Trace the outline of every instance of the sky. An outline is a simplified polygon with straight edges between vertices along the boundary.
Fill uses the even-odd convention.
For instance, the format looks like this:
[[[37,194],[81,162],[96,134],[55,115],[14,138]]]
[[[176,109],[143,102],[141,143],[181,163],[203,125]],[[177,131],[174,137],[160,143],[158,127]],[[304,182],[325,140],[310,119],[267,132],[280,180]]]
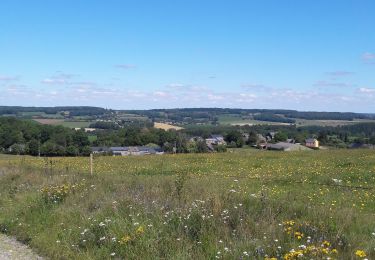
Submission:
[[[0,105],[45,106],[86,105],[117,109],[141,109],[197,107],[260,108],[267,109],[294,109],[306,111],[346,111],[370,113],[375,112],[375,0],[217,0],[70,0],[0,0]]]

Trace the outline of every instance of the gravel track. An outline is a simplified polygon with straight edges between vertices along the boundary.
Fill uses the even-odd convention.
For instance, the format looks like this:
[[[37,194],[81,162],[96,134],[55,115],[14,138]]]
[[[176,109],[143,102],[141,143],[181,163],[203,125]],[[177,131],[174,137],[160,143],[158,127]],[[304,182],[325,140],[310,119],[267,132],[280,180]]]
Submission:
[[[0,234],[0,260],[43,260],[43,258],[37,255],[27,246],[23,244],[12,238],[10,238],[4,235]]]

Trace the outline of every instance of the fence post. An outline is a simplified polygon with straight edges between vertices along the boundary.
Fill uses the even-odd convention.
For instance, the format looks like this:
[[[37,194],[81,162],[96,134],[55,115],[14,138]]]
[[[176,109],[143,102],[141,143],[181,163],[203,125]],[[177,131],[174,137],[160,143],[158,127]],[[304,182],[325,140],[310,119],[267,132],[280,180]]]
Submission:
[[[93,155],[94,154],[90,153],[90,174],[93,175]]]

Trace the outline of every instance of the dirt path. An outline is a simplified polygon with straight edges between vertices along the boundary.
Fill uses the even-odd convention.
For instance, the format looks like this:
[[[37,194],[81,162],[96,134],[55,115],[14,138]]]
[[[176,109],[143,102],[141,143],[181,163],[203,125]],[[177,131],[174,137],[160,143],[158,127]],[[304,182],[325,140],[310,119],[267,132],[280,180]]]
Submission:
[[[3,260],[43,260],[43,258],[33,253],[31,249],[25,245],[19,242],[12,238],[7,237],[1,234],[0,235],[0,259]]]

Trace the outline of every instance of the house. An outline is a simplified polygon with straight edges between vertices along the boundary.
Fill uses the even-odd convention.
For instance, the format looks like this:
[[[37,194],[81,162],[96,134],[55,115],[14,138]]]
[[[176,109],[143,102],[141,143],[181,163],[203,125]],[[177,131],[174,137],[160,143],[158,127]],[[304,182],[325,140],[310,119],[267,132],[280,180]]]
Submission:
[[[207,145],[226,145],[226,141],[225,141],[223,136],[221,135],[211,135],[210,138],[205,139]]]
[[[74,128],[74,130],[78,131],[82,129],[86,132],[93,132],[97,130],[96,128]]]
[[[295,144],[286,142],[278,142],[280,143],[272,144],[267,144],[266,147],[267,150],[287,151],[307,151],[312,150],[308,148],[299,144]]]
[[[272,141],[274,138],[277,132],[270,132],[266,134],[266,140],[268,141]]]
[[[95,154],[104,154],[109,153],[111,152],[109,148],[107,147],[91,147],[92,153]]]
[[[110,147],[109,149],[111,153],[115,156],[123,156],[130,155],[130,148],[128,147]]]
[[[257,137],[258,143],[266,143],[267,141],[267,139],[261,134],[257,134]]]
[[[309,138],[305,140],[305,146],[311,148],[319,148],[319,141],[317,139],[313,138]]]
[[[163,150],[159,147],[155,147],[137,146],[134,146],[130,147],[92,147],[92,153],[95,154],[112,154],[115,156],[124,156],[133,155],[137,156],[142,155],[149,155],[154,154],[159,155],[164,154]]]

